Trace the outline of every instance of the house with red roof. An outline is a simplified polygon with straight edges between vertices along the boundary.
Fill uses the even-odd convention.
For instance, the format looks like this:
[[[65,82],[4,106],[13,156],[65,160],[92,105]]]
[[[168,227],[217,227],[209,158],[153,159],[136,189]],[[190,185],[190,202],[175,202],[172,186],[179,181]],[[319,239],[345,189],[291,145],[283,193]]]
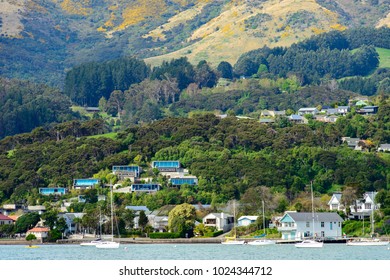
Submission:
[[[0,225],[11,224],[15,223],[14,222],[14,220],[9,217],[4,215],[0,213]]]
[[[50,229],[46,227],[35,227],[27,231],[26,236],[30,234],[32,234],[36,236],[37,240],[43,241],[43,240],[47,238],[49,233]]]

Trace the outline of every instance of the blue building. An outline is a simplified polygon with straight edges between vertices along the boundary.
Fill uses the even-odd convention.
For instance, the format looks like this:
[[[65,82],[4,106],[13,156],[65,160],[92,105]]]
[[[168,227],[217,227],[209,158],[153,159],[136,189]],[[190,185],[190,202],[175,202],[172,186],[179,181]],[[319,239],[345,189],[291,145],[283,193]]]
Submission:
[[[162,185],[154,183],[150,183],[148,184],[133,184],[131,187],[131,191],[134,192],[155,192],[160,190]]]
[[[95,186],[100,184],[100,180],[98,179],[88,178],[90,179],[74,179],[73,182],[73,188],[76,189],[89,189],[94,187]]]
[[[113,166],[112,169],[113,174],[117,175],[123,178],[130,177],[138,178],[140,175],[141,169],[139,166],[133,165],[128,166],[120,165],[118,166]]]
[[[180,162],[178,161],[153,161],[152,164],[152,168],[156,168],[160,171],[165,172],[176,172],[180,167]]]
[[[194,176],[187,176],[189,177],[171,178],[169,180],[173,187],[178,187],[185,184],[190,185],[197,185],[198,183],[198,179]]]
[[[39,188],[39,193],[43,195],[64,195],[66,192],[66,188],[52,187],[49,187],[45,188]]]

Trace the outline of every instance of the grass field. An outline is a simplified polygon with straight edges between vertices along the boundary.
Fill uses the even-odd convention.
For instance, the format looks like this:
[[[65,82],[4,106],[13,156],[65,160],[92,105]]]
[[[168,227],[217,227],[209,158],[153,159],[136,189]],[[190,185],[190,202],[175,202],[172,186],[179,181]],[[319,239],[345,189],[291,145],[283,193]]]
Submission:
[[[382,68],[390,68],[390,49],[378,48],[376,48],[376,50],[378,53],[380,57],[380,62],[379,67]]]
[[[116,138],[117,134],[116,132],[111,132],[109,133],[103,134],[90,136],[87,138],[99,138],[103,137],[107,138],[114,139]]]

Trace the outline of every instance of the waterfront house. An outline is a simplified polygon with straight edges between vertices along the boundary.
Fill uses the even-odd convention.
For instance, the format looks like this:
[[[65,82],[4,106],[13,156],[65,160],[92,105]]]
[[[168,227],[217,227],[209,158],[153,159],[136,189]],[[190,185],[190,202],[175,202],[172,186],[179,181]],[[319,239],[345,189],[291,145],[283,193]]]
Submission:
[[[222,230],[225,232],[229,231],[233,228],[234,222],[234,218],[232,215],[224,213],[210,213],[203,218],[203,224],[206,226],[210,226],[214,227],[218,230]]]
[[[356,219],[361,219],[365,218],[370,217],[372,211],[378,210],[380,207],[380,205],[375,203],[375,198],[377,194],[377,192],[367,192],[363,194],[363,198],[361,199],[355,200],[355,204],[350,206],[350,214],[349,218]]]
[[[27,231],[26,236],[30,235],[28,234],[34,234],[37,239],[38,240],[42,242],[47,238],[49,233],[50,229],[46,227],[35,227]]]
[[[57,217],[62,218],[64,219],[67,226],[67,227],[65,230],[65,235],[73,234],[79,232],[80,232],[80,224],[82,217],[86,214],[84,213],[61,213],[57,215],[59,216]],[[76,221],[78,220],[79,222]]]
[[[2,225],[13,224],[14,222],[15,221],[11,218],[7,216],[0,213],[0,226]]]
[[[344,211],[345,209],[344,205],[341,203],[341,199],[342,195],[341,193],[334,193],[328,203],[330,211]]]
[[[342,238],[342,224],[343,220],[337,213],[333,212],[323,212],[315,213],[314,218],[314,233],[313,230],[313,217],[311,212],[286,212],[280,221],[280,224],[277,228],[280,233],[281,231],[282,239],[285,240],[301,240],[307,238],[312,238],[314,237],[326,239],[327,238]]]
[[[39,193],[43,195],[64,195],[66,192],[66,188],[56,187],[48,187],[44,188],[39,188]]]
[[[73,182],[73,188],[76,189],[90,189],[100,184],[100,180],[99,179],[89,178],[87,179],[74,179]]]
[[[165,232],[167,230],[168,224],[168,216],[161,216],[151,215],[147,215],[148,220],[148,224],[154,229],[157,231],[161,232]]]
[[[259,216],[240,216],[242,217],[238,218],[237,223],[238,226],[247,226],[253,223],[255,223]]]

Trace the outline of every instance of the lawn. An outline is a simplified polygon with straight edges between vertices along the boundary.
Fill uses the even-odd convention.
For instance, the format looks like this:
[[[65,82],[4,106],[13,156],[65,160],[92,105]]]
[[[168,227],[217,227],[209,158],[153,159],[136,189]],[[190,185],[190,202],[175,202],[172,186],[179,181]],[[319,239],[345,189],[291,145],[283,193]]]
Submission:
[[[390,49],[378,48],[376,48],[376,50],[378,53],[380,57],[380,62],[379,67],[382,68],[390,68]]]

